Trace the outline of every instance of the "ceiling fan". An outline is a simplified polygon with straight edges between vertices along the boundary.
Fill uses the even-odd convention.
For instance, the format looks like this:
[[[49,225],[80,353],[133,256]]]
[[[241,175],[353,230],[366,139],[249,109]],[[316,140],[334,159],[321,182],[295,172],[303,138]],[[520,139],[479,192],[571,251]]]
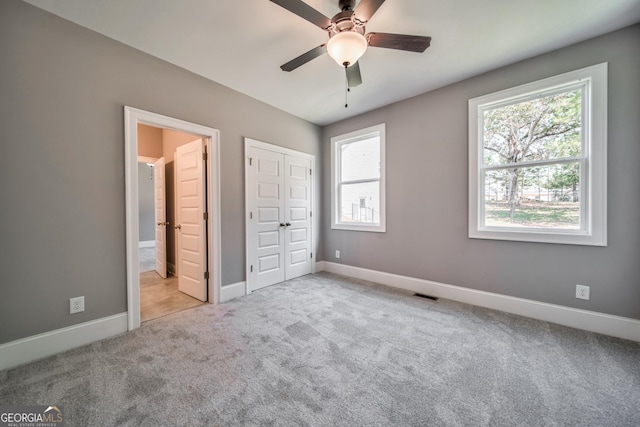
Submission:
[[[424,52],[430,45],[431,37],[411,35],[384,33],[365,33],[365,26],[385,0],[361,0],[354,10],[356,0],[338,0],[338,4],[341,11],[330,19],[320,12],[301,0],[270,0],[273,2],[328,32],[330,38],[328,42],[316,47],[281,66],[281,70],[290,72],[321,55],[327,53],[341,66],[345,67],[348,87],[354,87],[362,83],[358,60],[365,52],[368,46],[418,52]]]

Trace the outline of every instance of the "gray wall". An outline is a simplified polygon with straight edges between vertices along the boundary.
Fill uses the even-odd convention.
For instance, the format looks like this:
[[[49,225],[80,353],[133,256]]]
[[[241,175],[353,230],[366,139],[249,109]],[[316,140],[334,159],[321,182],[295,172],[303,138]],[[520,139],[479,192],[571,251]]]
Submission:
[[[155,240],[155,217],[154,192],[153,167],[149,166],[145,163],[138,163],[138,190],[139,224],[139,241],[148,241]]]
[[[320,156],[321,128],[262,103],[17,0],[0,1],[0,178],[3,204],[0,210],[0,262],[2,297],[0,301],[0,344],[17,339],[126,311],[124,139],[123,106],[127,105],[219,129],[221,133],[221,203],[222,285],[244,280],[244,184],[243,137],[247,136]],[[84,295],[86,312],[68,315],[69,297]]]
[[[640,186],[640,24],[623,30],[496,70],[324,128],[323,228],[325,260],[502,294],[640,319]],[[467,238],[468,198],[468,99],[605,61],[609,61],[608,180],[608,247],[594,247],[479,240]],[[387,233],[370,233],[330,230],[330,137],[384,122],[386,123],[387,199]],[[591,286],[591,301],[575,300],[576,283]],[[341,260],[334,259],[335,250],[341,250]]]

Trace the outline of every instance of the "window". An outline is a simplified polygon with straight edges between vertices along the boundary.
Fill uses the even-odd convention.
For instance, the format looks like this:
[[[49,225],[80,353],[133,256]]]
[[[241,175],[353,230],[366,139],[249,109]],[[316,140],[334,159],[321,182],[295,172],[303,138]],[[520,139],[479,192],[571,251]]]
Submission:
[[[606,246],[606,157],[607,135],[607,64],[603,63],[536,82],[469,100],[469,237],[474,238]]]
[[[332,229],[385,232],[385,125],[381,124],[366,129],[331,138],[332,170]]]

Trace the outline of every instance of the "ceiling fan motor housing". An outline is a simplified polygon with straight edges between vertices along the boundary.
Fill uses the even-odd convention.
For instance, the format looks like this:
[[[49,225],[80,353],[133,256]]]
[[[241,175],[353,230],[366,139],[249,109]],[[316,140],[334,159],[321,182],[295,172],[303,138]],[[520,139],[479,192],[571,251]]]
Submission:
[[[364,23],[359,22],[355,17],[353,10],[344,10],[334,16],[331,20],[332,24],[328,30],[329,36],[332,37],[337,34],[343,32],[348,31],[352,31],[364,35],[365,31]]]

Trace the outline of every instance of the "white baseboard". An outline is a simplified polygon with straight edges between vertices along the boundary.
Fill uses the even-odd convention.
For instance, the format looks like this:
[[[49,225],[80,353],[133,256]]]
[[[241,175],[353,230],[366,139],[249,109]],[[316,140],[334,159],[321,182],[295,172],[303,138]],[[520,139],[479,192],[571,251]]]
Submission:
[[[127,331],[127,314],[126,312],[43,333],[0,345],[0,370],[11,368],[29,362],[120,334]]]
[[[233,284],[227,285],[221,287],[220,298],[220,302],[223,303],[233,299],[239,297],[246,295],[246,282],[238,282]]]
[[[155,240],[150,240],[152,241],[139,241],[139,248],[146,248],[155,247]]]
[[[640,320],[552,304],[461,287],[427,280],[398,275],[341,264],[323,261],[321,266],[322,270],[318,270],[318,262],[316,266],[316,271],[324,271],[378,283],[427,295],[467,303],[473,305],[497,310],[585,330],[640,342]]]
[[[315,263],[315,268],[314,273],[323,272],[321,271],[326,271],[325,265],[325,261],[320,261]]]

